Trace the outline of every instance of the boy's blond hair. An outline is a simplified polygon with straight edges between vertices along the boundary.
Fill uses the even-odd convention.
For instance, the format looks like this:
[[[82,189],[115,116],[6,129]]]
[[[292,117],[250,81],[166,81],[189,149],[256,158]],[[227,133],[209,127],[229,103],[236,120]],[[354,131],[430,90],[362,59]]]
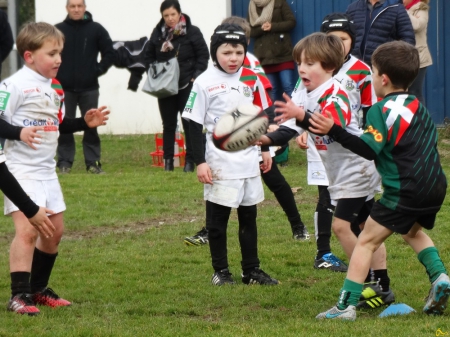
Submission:
[[[249,22],[244,18],[237,16],[232,16],[225,18],[222,22],[222,24],[226,23],[230,24],[234,24],[239,26],[244,30],[248,43],[250,40],[251,28]]]
[[[32,52],[40,49],[47,40],[55,40],[63,44],[64,42],[64,37],[63,33],[54,26],[50,24],[43,22],[31,22],[26,24],[20,31],[17,37],[16,42],[17,50],[23,59],[25,51],[30,51]]]
[[[418,51],[416,47],[403,41],[390,41],[379,46],[372,55],[372,66],[376,67],[380,76],[384,74],[388,76],[392,85],[396,88],[407,90],[418,74],[420,66],[420,59]]]
[[[293,55],[294,61],[300,64],[302,54],[304,54],[305,59],[308,60],[320,62],[323,69],[328,70],[334,69],[333,76],[337,73],[342,66],[345,57],[344,52],[344,46],[341,39],[333,35],[328,35],[324,33],[313,33],[300,40],[293,48]]]

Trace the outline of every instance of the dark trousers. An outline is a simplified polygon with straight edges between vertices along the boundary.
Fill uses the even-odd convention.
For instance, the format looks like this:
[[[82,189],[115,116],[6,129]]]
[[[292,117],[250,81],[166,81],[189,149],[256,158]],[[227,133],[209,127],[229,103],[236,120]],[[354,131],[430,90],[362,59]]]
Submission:
[[[293,231],[298,227],[302,227],[303,223],[301,219],[300,213],[298,211],[294,196],[292,190],[290,186],[280,171],[275,161],[273,161],[272,166],[270,171],[266,173],[261,172],[261,176],[263,180],[266,185],[275,196],[277,200],[283,209],[287,217]]]
[[[177,95],[170,96],[165,98],[158,99],[158,104],[163,126],[163,138],[164,142],[163,147],[164,154],[163,159],[173,159],[174,155],[174,148],[175,136],[178,120],[178,114],[183,112],[191,91],[193,83],[191,81],[187,87],[179,91]],[[189,122],[182,118],[182,123],[185,135],[186,156],[185,159],[186,162],[194,162],[193,157],[192,148],[190,143]]]
[[[69,118],[75,118],[77,105],[80,109],[81,114],[83,118],[88,110],[98,107],[99,91],[97,88],[96,90],[81,92],[75,92],[65,91],[65,115]],[[88,130],[84,131],[82,142],[86,167],[97,164],[100,165],[101,146],[97,128],[93,128]],[[57,156],[58,158],[57,167],[72,167],[75,155],[75,142],[73,134],[60,134],[58,141]]]
[[[425,105],[425,101],[423,95],[423,87],[426,73],[427,67],[423,67],[422,69],[421,67],[417,76],[411,85],[408,90],[409,93],[415,95],[422,104]]]
[[[232,208],[207,201],[206,202],[206,226],[208,230],[209,245],[212,261],[212,266],[215,271],[219,271],[228,268],[227,249],[227,227],[230,214]],[[257,210],[256,204],[251,206],[239,206],[237,210],[239,226],[239,239],[242,259],[241,264],[243,272],[248,271],[260,265],[257,248],[257,228],[256,224]]]

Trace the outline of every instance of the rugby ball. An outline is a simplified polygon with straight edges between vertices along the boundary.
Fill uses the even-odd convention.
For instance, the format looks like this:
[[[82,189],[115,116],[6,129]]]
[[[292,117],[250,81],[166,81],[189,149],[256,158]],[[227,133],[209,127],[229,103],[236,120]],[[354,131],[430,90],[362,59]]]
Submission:
[[[267,114],[257,105],[249,104],[243,104],[229,112],[224,114],[218,121],[215,126],[212,139],[215,146],[220,149],[226,151],[238,151],[246,148],[252,143],[260,138],[260,136],[266,133],[269,123]]]

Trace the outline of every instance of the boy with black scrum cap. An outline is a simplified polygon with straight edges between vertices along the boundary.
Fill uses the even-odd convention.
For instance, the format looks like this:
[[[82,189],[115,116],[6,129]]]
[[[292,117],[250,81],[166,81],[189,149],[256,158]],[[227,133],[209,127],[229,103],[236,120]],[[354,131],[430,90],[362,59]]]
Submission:
[[[196,79],[182,117],[190,120],[191,139],[197,171],[198,180],[204,184],[204,197],[210,218],[206,222],[209,235],[210,250],[214,272],[211,281],[213,285],[235,284],[228,267],[227,248],[227,227],[231,208],[237,208],[239,227],[239,239],[241,250],[242,282],[246,284],[254,284],[273,285],[279,282],[260,269],[257,246],[257,228],[256,224],[257,210],[256,204],[264,200],[264,193],[259,170],[268,171],[271,167],[271,158],[267,148],[263,149],[263,163],[259,165],[257,146],[250,146],[245,149],[234,152],[223,151],[215,147],[212,141],[212,134],[216,123],[222,115],[242,104],[255,104],[265,109],[271,105],[270,99],[257,75],[253,70],[242,67],[247,49],[247,40],[244,32],[240,26],[231,24],[221,24],[215,30],[211,38],[210,51],[214,66],[208,69]],[[206,130],[206,152],[203,145],[203,126]]]

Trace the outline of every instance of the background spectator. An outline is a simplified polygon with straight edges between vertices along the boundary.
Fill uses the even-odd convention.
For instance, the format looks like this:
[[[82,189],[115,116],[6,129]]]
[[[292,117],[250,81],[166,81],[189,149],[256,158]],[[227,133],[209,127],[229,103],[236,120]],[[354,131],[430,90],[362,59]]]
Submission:
[[[413,29],[409,18],[405,8],[399,0],[357,0],[349,5],[346,12],[353,21],[356,27],[356,39],[354,48],[351,54],[370,65],[371,65],[371,57],[376,48],[380,45],[384,43],[396,40],[402,40],[411,44],[415,45],[415,38]]]
[[[14,40],[10,24],[9,25],[7,14],[2,10],[0,10],[0,56],[1,60],[0,67],[0,77],[1,75],[1,65],[10,53],[12,49],[14,44]]]
[[[282,100],[283,91],[290,96],[295,86],[297,79],[296,65],[293,61],[292,52],[292,46],[290,32],[296,25],[296,19],[288,4],[285,0],[251,0],[249,4],[248,18],[251,26],[251,37],[254,38],[254,54],[259,60],[273,87],[271,94],[272,101]]]
[[[164,0],[160,7],[161,19],[152,32],[145,57],[147,68],[152,62],[168,60],[178,54],[177,58],[180,67],[179,90],[178,94],[157,100],[163,125],[163,136],[164,142],[163,146],[165,165],[165,171],[174,171],[174,148],[175,134],[178,122],[178,113],[182,113],[191,92],[193,81],[207,68],[209,57],[208,47],[199,28],[191,24],[189,16],[182,12],[178,0]],[[190,142],[189,125],[187,120],[182,119],[183,128],[185,133],[186,154],[184,172],[193,172],[195,166]]]
[[[420,68],[419,73],[415,80],[409,88],[409,92],[417,97],[422,104],[425,104],[423,93],[423,86],[427,67],[432,65],[432,59],[427,42],[427,30],[429,14],[429,0],[403,0],[403,3],[411,20],[412,26],[414,30],[416,42],[416,48],[418,49],[420,58]]]
[[[79,107],[83,118],[89,109],[98,107],[99,87],[98,77],[106,73],[113,63],[115,56],[110,36],[103,26],[93,21],[91,13],[86,11],[86,5],[84,0],[67,0],[66,7],[68,14],[65,20],[55,26],[65,35],[64,48],[62,52],[62,63],[58,72],[57,77],[65,91],[65,102],[66,116],[73,119],[76,114],[76,108]],[[101,150],[101,144],[97,129],[93,128],[84,132],[82,143],[87,173],[98,174],[104,173],[100,163]],[[57,153],[59,173],[70,173],[75,155],[75,143],[73,134],[63,134],[59,136]],[[97,61],[99,52],[101,56],[101,62]]]

